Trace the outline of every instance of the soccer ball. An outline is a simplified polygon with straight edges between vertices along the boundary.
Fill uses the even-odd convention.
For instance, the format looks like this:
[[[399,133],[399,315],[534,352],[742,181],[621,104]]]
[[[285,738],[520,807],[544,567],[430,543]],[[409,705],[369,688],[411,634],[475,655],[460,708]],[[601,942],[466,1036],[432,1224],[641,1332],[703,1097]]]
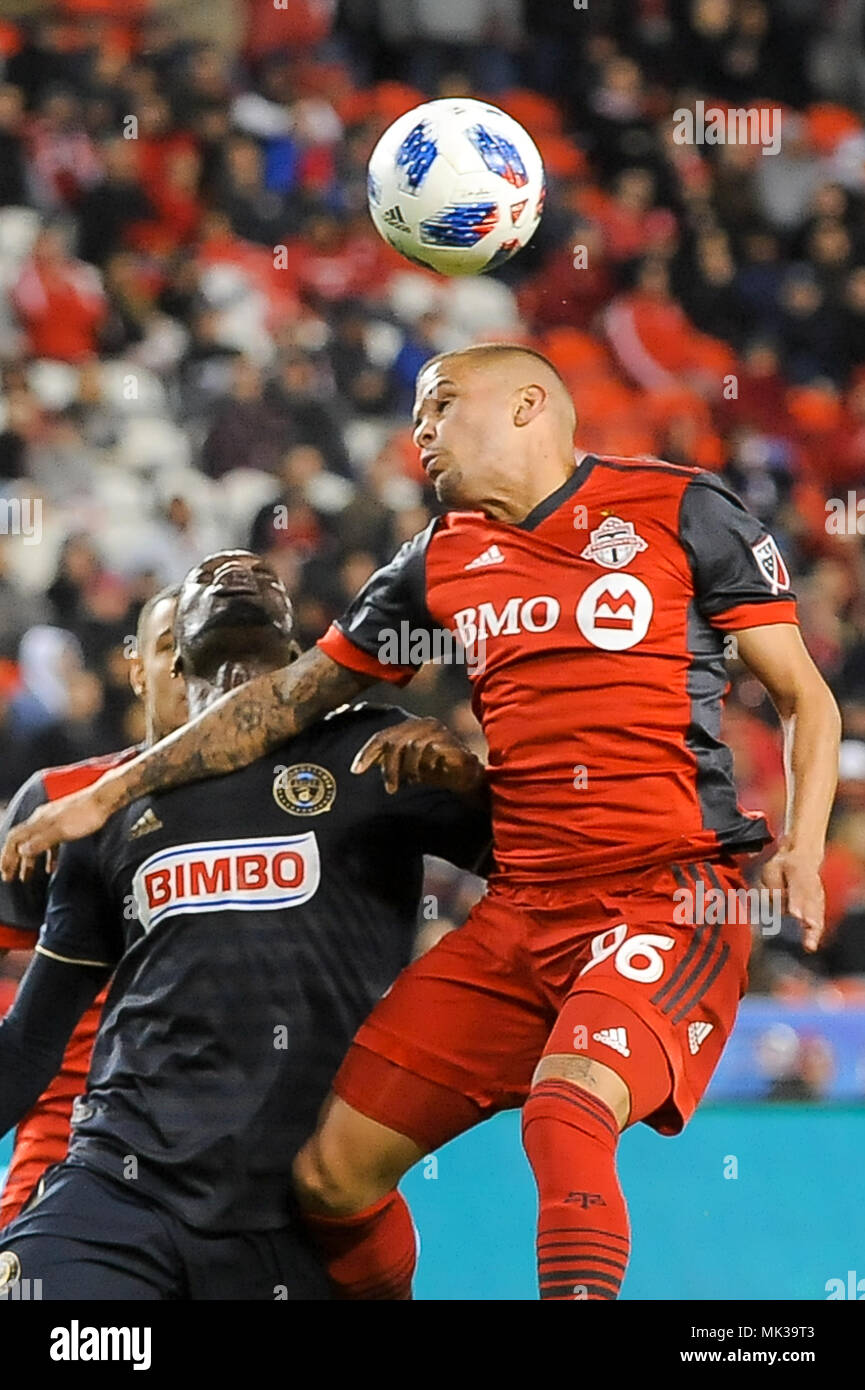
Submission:
[[[529,241],[538,226],[545,199],[544,168],[538,149],[523,127],[497,107],[471,98],[448,98],[425,103],[402,116],[383,134],[371,156],[368,169],[368,194],[371,217],[380,235],[408,259],[447,275],[474,274],[498,268]]]

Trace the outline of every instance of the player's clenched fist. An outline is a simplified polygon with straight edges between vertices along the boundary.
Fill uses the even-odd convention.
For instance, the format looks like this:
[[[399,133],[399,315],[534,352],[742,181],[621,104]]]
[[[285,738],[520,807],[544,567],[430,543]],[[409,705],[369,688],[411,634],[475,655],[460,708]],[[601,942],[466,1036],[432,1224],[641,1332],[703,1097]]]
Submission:
[[[393,794],[403,783],[419,783],[449,790],[467,797],[480,793],[484,785],[485,774],[483,764],[447,727],[434,718],[414,718],[376,733],[362,748],[352,763],[352,773],[363,773],[377,764],[381,767],[386,790]]]

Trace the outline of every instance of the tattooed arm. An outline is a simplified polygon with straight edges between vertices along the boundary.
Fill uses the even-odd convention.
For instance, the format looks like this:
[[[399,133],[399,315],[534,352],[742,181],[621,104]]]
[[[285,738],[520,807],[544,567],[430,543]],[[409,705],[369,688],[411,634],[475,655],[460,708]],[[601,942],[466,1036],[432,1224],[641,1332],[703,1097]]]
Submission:
[[[196,780],[227,773],[245,766],[309,726],[322,715],[348,701],[379,678],[374,675],[357,673],[331,659],[318,647],[313,647],[289,666],[258,677],[220,698],[199,716],[134,759],[110,771],[93,786],[42,807],[10,832],[3,847],[0,869],[5,880],[32,873],[35,858],[61,842],[78,839],[101,828],[108,817],[143,795]]]

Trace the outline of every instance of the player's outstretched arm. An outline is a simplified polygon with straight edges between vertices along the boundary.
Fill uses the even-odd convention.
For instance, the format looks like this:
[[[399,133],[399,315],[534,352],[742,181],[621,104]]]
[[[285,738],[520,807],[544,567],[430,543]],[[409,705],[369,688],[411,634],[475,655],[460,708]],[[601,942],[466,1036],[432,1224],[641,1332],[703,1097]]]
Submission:
[[[353,698],[376,680],[375,676],[349,670],[314,647],[289,666],[258,677],[224,696],[185,726],[129,762],[108,772],[94,786],[42,807],[8,834],[0,857],[0,871],[6,882],[19,873],[24,877],[31,871],[36,857],[60,843],[98,832],[110,816],[144,794],[230,772],[245,766],[309,726],[317,718]]]
[[[814,664],[795,624],[778,624],[736,632],[739,655],[766,688],[779,713],[783,729],[787,791],[785,831],[772,858],[765,865],[762,876],[764,887],[782,892],[782,910],[802,922],[804,947],[812,952],[818,949],[825,925],[824,896],[820,873],[825,847],[826,832],[837,785],[841,719],[835,699]]]

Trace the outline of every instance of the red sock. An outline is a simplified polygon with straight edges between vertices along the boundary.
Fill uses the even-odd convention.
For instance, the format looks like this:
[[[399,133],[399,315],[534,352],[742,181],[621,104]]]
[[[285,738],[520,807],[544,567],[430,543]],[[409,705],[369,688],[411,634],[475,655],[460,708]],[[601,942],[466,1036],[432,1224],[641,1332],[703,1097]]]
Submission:
[[[399,1192],[393,1191],[365,1210],[349,1216],[327,1216],[305,1213],[304,1220],[313,1239],[324,1257],[328,1273],[340,1300],[410,1300],[412,1296],[412,1278],[416,1262],[416,1236],[408,1206]]]
[[[617,1123],[611,1110],[590,1093],[565,1080],[548,1078],[534,1087],[523,1109],[523,1143],[537,1183],[539,1198],[538,1249],[540,1300],[609,1300],[617,1298],[631,1248],[627,1212],[616,1171]]]

